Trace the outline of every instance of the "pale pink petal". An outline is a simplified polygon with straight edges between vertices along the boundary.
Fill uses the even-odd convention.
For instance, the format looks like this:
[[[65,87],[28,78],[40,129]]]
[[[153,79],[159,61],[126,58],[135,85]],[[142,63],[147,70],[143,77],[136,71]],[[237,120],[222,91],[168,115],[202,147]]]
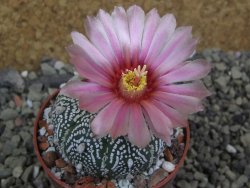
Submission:
[[[158,138],[159,138],[166,142],[168,146],[169,145],[170,147],[171,143],[171,135],[173,134],[173,130],[171,129],[170,128],[170,132],[168,136],[164,135],[157,134],[156,130],[155,129],[151,120],[150,119],[148,113],[144,110],[146,109],[141,110],[143,111],[143,113],[145,120],[147,124],[150,128],[150,132],[155,136]]]
[[[67,49],[71,57],[71,63],[74,64],[75,67],[80,76],[81,76],[99,84],[108,87],[109,87],[113,84],[110,81],[109,75],[100,68],[101,67],[95,64],[90,60],[88,58],[84,53],[80,47],[76,45],[72,45],[67,48]]]
[[[131,44],[130,42],[130,47],[132,58],[138,57],[141,46],[142,37],[144,26],[145,14],[143,10],[138,6],[136,5],[134,5],[128,8],[127,12],[128,21],[129,25],[130,37]]]
[[[87,92],[87,93],[96,92],[106,92],[110,90],[106,88],[94,83],[89,82],[85,82],[78,80],[74,80],[69,82],[68,82],[65,86],[61,88],[60,93],[61,94],[72,97],[73,98],[79,99],[82,93]]]
[[[118,112],[124,103],[122,100],[116,99],[114,100],[100,111],[94,119],[91,124],[91,128],[94,134],[99,138],[106,136],[110,131],[113,125]]]
[[[147,125],[144,118],[142,111],[141,106],[137,104],[132,104],[130,107],[130,115],[129,122],[128,137],[130,142],[135,145],[142,148],[146,147],[149,143],[151,139],[151,136]]]
[[[130,42],[129,29],[128,20],[126,12],[123,7],[115,7],[114,11],[112,13],[112,18],[115,31],[118,38],[120,42],[121,46],[130,46]]]
[[[123,58],[125,63],[124,67],[129,68],[131,64],[130,48],[130,41],[129,26],[128,21],[127,14],[123,7],[115,7],[114,10],[111,15],[112,16],[113,26],[120,43],[121,48],[122,46]]]
[[[122,50],[120,45],[119,40],[114,29],[113,20],[112,22],[112,17],[106,12],[102,10],[100,10],[98,14],[98,17],[99,19],[102,23],[105,31],[107,35],[112,47],[115,54],[118,60],[118,61],[122,61]]]
[[[152,9],[151,11],[147,13],[145,23],[143,34],[142,43],[142,47],[140,55],[140,61],[144,61],[148,53],[149,49],[150,46],[156,30],[160,19],[160,17],[156,9]]]
[[[113,72],[111,64],[99,51],[93,44],[91,44],[85,36],[78,32],[72,32],[71,34],[74,44],[75,44],[81,47],[85,54],[88,58],[89,59],[94,63],[100,66],[107,72],[110,74],[114,73]]]
[[[118,113],[116,117],[113,125],[110,131],[110,135],[111,135],[113,139],[115,139],[120,136],[124,136],[128,134],[129,118],[130,113],[129,106],[124,104]]]
[[[155,72],[156,76],[161,75],[163,74],[184,61],[191,56],[195,50],[196,44],[197,44],[197,40],[192,38],[192,36],[191,31],[192,31],[191,27],[179,27],[174,33],[170,40],[166,45],[160,54],[155,60],[153,64],[153,68],[155,69],[156,68]]]
[[[60,90],[60,94],[62,94],[79,100],[79,108],[82,109],[86,110],[92,113],[96,113],[98,111],[111,101],[111,100],[115,98],[115,97],[112,92],[108,89],[97,84],[93,83],[78,81],[72,81],[68,83]]]
[[[106,92],[99,92],[85,93],[81,94],[79,101],[79,107],[80,109],[84,109],[92,113],[96,113],[97,112],[101,109],[111,101],[115,98],[115,97],[112,92],[108,92],[110,91]]]
[[[160,87],[159,90],[169,93],[173,93],[175,94],[191,96],[196,97],[202,99],[210,95],[211,94],[209,90],[207,90],[207,89],[201,81],[198,80],[190,83],[179,84],[165,85]]]
[[[204,77],[210,72],[211,68],[211,64],[207,62],[204,60],[195,60],[185,64],[181,67],[176,68],[175,70],[171,71],[163,76],[159,78],[159,82],[165,84],[175,83],[178,82],[191,81],[200,79]]]
[[[107,35],[100,20],[94,17],[87,17],[85,24],[86,31],[90,40],[104,57],[111,63],[113,67],[119,66],[118,65],[118,60],[117,60],[112,47],[109,40]]]
[[[153,39],[149,48],[149,50],[145,60],[145,63],[149,65],[153,63],[165,45],[166,43],[171,37],[174,32],[176,26],[176,22],[175,18],[172,14],[168,14],[164,16],[161,19],[155,32],[154,35]]]
[[[203,107],[200,99],[198,98],[187,96],[186,96],[175,94],[159,91],[157,91],[152,94],[152,97],[158,100],[163,102],[168,105],[172,107],[178,111],[184,114],[189,114],[203,110]]]
[[[162,101],[153,100],[152,103],[162,112],[170,119],[172,123],[172,127],[171,128],[183,126],[186,127],[188,125],[187,114],[182,114],[176,110],[169,106],[161,102]]]
[[[169,118],[154,105],[149,101],[144,100],[144,101],[141,102],[141,104],[146,112],[147,112],[149,118],[151,122],[151,123],[148,124],[153,126],[153,130],[157,137],[160,137],[165,139],[163,140],[167,140],[169,136],[170,138],[172,123]]]

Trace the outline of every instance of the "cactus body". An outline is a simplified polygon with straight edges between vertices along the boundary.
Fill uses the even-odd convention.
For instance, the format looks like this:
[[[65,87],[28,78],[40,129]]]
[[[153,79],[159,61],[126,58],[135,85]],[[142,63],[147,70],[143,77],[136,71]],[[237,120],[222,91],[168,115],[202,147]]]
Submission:
[[[51,121],[54,126],[54,137],[57,149],[64,159],[74,165],[78,171],[83,175],[89,175],[97,177],[102,177],[110,179],[125,178],[128,174],[135,175],[147,170],[155,163],[160,154],[164,149],[164,142],[158,138],[152,137],[152,140],[146,148],[141,149],[133,145],[124,137],[120,137],[114,140],[109,136],[98,139],[93,137],[90,126],[91,121],[96,115],[80,109],[78,107],[78,100],[61,95],[59,95],[56,100],[53,106],[51,116]]]

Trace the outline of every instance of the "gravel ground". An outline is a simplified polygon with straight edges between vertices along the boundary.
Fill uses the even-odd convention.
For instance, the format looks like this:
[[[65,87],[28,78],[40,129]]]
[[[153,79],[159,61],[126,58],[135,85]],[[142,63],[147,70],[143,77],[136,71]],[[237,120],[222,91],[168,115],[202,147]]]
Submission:
[[[201,112],[190,117],[191,135],[191,146],[184,166],[180,171],[177,176],[173,187],[186,188],[206,187],[207,188],[250,188],[250,96],[250,52],[232,52],[226,53],[220,50],[214,49],[208,49],[195,56],[200,57],[204,57],[214,65],[212,72],[204,81],[214,94],[205,101],[205,111]],[[38,163],[34,153],[32,144],[33,124],[36,114],[42,101],[64,82],[73,76],[73,70],[71,66],[63,63],[54,59],[43,59],[41,62],[41,70],[37,72],[19,72],[10,69],[6,70],[0,70],[0,178],[1,182],[0,187],[5,188],[13,187],[18,188],[22,187],[29,188],[35,187],[42,188],[47,188],[51,186]]]

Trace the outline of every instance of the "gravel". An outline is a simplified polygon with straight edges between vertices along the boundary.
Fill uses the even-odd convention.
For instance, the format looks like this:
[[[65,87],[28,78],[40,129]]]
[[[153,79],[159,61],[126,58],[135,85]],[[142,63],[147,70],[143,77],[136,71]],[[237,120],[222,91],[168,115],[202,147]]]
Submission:
[[[175,180],[172,185],[177,188],[196,188],[200,187],[213,188],[222,187],[241,188],[250,187],[250,96],[250,52],[226,52],[216,49],[207,49],[201,53],[196,54],[194,58],[205,58],[213,64],[213,70],[204,81],[211,91],[212,95],[204,101],[205,110],[190,117],[191,138],[190,149],[184,164],[177,175]],[[41,63],[41,70],[35,72],[31,72],[24,70],[19,72],[10,69],[0,70],[0,183],[0,187],[5,188],[12,187],[45,188],[52,187],[49,182],[39,164],[35,156],[32,142],[33,128],[33,123],[40,105],[45,98],[63,83],[73,76],[73,70],[70,65],[54,59],[47,59]],[[19,101],[15,100],[15,96],[20,97]]]

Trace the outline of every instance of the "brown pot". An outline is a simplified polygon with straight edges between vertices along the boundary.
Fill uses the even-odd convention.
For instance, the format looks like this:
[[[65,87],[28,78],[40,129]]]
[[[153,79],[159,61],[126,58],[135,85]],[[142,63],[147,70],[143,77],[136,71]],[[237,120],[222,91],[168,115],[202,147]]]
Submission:
[[[46,100],[42,105],[37,115],[36,122],[35,120],[34,127],[34,132],[33,141],[35,152],[37,156],[38,160],[49,178],[55,186],[57,188],[72,188],[75,186],[71,186],[62,181],[53,175],[50,170],[46,165],[43,159],[39,150],[38,143],[37,135],[39,122],[42,118],[44,109],[50,105],[50,101],[55,98],[58,94],[60,90],[58,90],[55,92],[49,97]],[[167,177],[158,183],[157,185],[153,186],[153,188],[165,188],[171,185],[171,184],[180,168],[183,164],[186,157],[190,142],[190,131],[189,127],[186,127],[185,130],[185,142],[184,140],[185,146],[183,155],[181,158],[179,162],[176,166],[174,171],[170,173]]]

